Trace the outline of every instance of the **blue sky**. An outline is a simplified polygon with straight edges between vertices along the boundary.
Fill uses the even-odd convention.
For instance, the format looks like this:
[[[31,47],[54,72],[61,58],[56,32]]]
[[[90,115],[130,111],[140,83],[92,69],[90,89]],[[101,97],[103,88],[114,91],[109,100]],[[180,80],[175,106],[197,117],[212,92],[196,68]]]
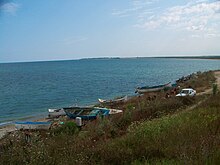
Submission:
[[[100,0],[36,0],[13,0],[15,1],[0,0],[0,62],[30,61],[74,59],[94,57],[115,57],[168,56],[191,55],[220,55],[220,1],[208,0],[177,0],[173,1],[169,0],[110,0],[106,1]]]

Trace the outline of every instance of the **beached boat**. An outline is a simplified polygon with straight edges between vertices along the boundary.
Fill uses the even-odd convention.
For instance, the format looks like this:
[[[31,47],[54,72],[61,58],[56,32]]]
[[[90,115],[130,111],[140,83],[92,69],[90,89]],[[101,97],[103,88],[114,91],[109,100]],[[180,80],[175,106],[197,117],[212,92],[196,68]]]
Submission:
[[[48,117],[53,118],[61,116],[65,116],[66,114],[64,110],[63,109],[63,108],[59,109],[48,109],[48,114],[49,112]]]
[[[108,109],[110,110],[109,114],[112,115],[124,112],[122,110],[114,109]]]
[[[127,95],[125,96],[111,100],[107,100],[99,99],[97,100],[102,104],[116,103],[124,102],[128,100],[128,96]]]
[[[66,114],[69,118],[74,119],[77,117],[80,117],[85,120],[91,120],[95,119],[99,116],[108,116],[110,111],[110,110],[105,108],[91,107],[70,107],[66,108],[63,108]]]
[[[168,87],[172,87],[172,85],[170,81],[169,83],[162,85],[154,86],[148,87],[150,86],[138,87],[135,92],[136,93],[143,94],[144,93],[155,92],[163,90],[163,89]]]
[[[96,108],[105,110],[109,110],[109,115],[113,115],[116,114],[124,112],[122,111],[124,110],[112,109],[104,108],[96,107]]]
[[[31,130],[29,129],[34,130],[43,130],[41,129],[46,130],[48,130],[50,128],[51,124],[51,122],[39,122],[25,121],[21,121],[19,122],[15,122],[15,128],[19,130],[22,129],[26,129]]]

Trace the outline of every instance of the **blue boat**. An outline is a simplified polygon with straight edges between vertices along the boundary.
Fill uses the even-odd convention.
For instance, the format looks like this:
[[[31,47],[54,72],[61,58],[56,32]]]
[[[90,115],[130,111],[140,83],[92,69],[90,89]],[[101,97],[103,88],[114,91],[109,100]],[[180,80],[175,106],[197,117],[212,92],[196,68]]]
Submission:
[[[110,110],[105,108],[91,107],[66,107],[68,108],[63,108],[66,114],[69,118],[74,119],[77,117],[81,117],[84,120],[93,120],[97,118],[99,116],[108,116],[110,111]]]
[[[21,129],[36,130],[46,129],[46,130],[50,128],[51,124],[51,122],[40,122],[24,121],[17,121],[19,122],[15,122],[15,128],[19,130]]]

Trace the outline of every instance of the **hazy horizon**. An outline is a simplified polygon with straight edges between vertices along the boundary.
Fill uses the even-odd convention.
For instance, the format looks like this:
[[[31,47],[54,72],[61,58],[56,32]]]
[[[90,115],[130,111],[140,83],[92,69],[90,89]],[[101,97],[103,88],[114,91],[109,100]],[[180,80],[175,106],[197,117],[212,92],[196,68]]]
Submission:
[[[120,57],[120,58],[143,57],[187,56],[211,56],[220,54],[220,1],[216,0],[179,0],[175,1],[149,0],[137,0],[103,1],[99,0],[89,1],[62,1],[55,0],[51,1],[7,0],[0,0],[0,29],[1,33],[0,42],[0,63],[17,62],[48,61],[71,60],[87,58]]]

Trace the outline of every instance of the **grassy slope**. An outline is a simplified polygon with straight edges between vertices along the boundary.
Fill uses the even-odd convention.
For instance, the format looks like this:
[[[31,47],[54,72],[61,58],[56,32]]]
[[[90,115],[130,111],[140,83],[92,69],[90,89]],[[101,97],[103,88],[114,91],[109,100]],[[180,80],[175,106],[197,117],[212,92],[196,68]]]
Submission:
[[[217,95],[210,98],[204,103],[195,109],[187,111],[183,111],[177,114],[164,117],[150,121],[140,123],[137,125],[133,124],[128,128],[129,132],[126,136],[113,140],[105,146],[102,146],[99,152],[100,158],[104,163],[115,164],[120,163],[118,164],[136,163],[144,161],[151,162],[159,161],[176,163],[189,164],[202,164],[206,163],[211,164],[220,164],[220,101],[220,95]]]
[[[121,115],[116,115],[106,119],[101,119],[90,123],[80,131],[76,128],[74,124],[67,123],[62,127],[56,129],[49,132],[34,132],[31,136],[31,143],[25,143],[24,138],[24,134],[20,132],[10,135],[0,143],[0,164],[93,164],[184,164],[204,164],[205,162],[209,164],[218,164],[220,159],[220,132],[219,128],[220,124],[220,94],[209,98],[195,109],[188,110],[187,106],[191,106],[205,99],[203,95],[195,98],[174,98],[165,99],[159,96],[155,100],[151,101],[147,100],[147,97],[143,97],[132,100],[124,105],[119,105],[127,110]],[[208,79],[206,73],[197,80],[193,80],[193,83],[204,81],[200,86],[206,86],[213,77],[209,77],[211,73],[208,73]]]

